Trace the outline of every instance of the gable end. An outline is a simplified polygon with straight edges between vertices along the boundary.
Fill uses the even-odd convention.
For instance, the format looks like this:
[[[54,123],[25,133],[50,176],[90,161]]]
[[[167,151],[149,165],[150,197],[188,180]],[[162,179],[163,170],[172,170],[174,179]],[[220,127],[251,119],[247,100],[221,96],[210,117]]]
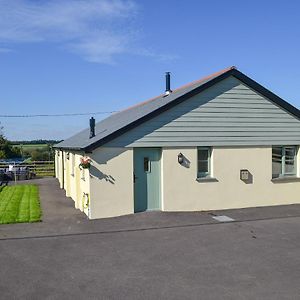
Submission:
[[[256,146],[269,145],[300,144],[300,121],[292,114],[241,81],[234,76],[230,76],[225,79],[169,109],[146,121],[106,144],[109,147],[157,147],[212,146],[242,146],[249,145]]]

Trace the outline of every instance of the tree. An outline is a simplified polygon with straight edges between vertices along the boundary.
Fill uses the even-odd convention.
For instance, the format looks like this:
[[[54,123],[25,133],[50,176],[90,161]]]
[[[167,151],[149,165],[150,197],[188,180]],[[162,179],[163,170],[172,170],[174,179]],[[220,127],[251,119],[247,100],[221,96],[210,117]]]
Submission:
[[[45,161],[49,160],[49,151],[48,153],[47,149],[36,149],[31,152],[31,160],[34,161]]]
[[[3,133],[3,125],[2,127],[0,122],[0,159],[3,159],[20,157],[20,150],[16,148],[13,147],[10,143],[5,137]]]

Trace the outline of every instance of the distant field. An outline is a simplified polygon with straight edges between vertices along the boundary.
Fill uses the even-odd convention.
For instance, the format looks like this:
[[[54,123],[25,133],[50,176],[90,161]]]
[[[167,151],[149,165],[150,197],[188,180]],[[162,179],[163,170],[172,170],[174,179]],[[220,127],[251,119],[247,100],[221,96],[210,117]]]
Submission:
[[[24,150],[29,150],[42,149],[48,147],[48,144],[13,144],[13,147],[20,148],[22,148]]]
[[[29,167],[30,171],[34,173],[37,176],[54,176],[54,170],[53,149],[49,148],[49,144],[44,143],[36,144],[23,144],[13,144],[13,147],[20,149],[20,153],[24,161],[24,166],[28,167]],[[23,165],[19,164],[19,166],[23,166]]]

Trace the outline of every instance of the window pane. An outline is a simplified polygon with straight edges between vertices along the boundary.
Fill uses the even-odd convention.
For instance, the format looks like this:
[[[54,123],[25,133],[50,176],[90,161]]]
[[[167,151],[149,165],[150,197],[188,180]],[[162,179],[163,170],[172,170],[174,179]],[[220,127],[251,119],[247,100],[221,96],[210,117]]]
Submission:
[[[208,173],[208,161],[198,161],[198,172],[201,173]]]
[[[198,160],[208,160],[208,156],[209,150],[207,149],[199,149],[198,152]]]
[[[293,174],[295,173],[294,162],[290,163],[292,162],[287,163],[286,161],[285,168],[285,173],[288,174]]]
[[[293,147],[285,147],[285,173],[290,174],[294,174],[295,172],[295,166],[294,168],[295,162],[295,148]]]
[[[149,172],[150,171],[149,168],[149,158],[148,157],[144,157],[144,172]]]
[[[272,150],[272,178],[274,178],[279,177],[279,176],[282,172],[282,147],[273,147]]]
[[[210,165],[209,167],[210,161],[210,149],[208,148],[198,148],[198,177],[205,177],[209,175],[210,171]]]
[[[295,152],[295,148],[293,147],[285,147],[285,154],[286,160],[294,160]]]

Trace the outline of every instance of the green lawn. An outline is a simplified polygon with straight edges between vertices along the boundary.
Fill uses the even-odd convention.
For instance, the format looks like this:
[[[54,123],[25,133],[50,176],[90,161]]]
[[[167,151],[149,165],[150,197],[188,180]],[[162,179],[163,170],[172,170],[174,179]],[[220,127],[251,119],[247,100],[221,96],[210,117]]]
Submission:
[[[39,191],[37,185],[17,185],[13,186],[8,186],[0,187],[0,224],[16,223],[27,222],[36,222],[41,220],[41,211],[39,197]]]

